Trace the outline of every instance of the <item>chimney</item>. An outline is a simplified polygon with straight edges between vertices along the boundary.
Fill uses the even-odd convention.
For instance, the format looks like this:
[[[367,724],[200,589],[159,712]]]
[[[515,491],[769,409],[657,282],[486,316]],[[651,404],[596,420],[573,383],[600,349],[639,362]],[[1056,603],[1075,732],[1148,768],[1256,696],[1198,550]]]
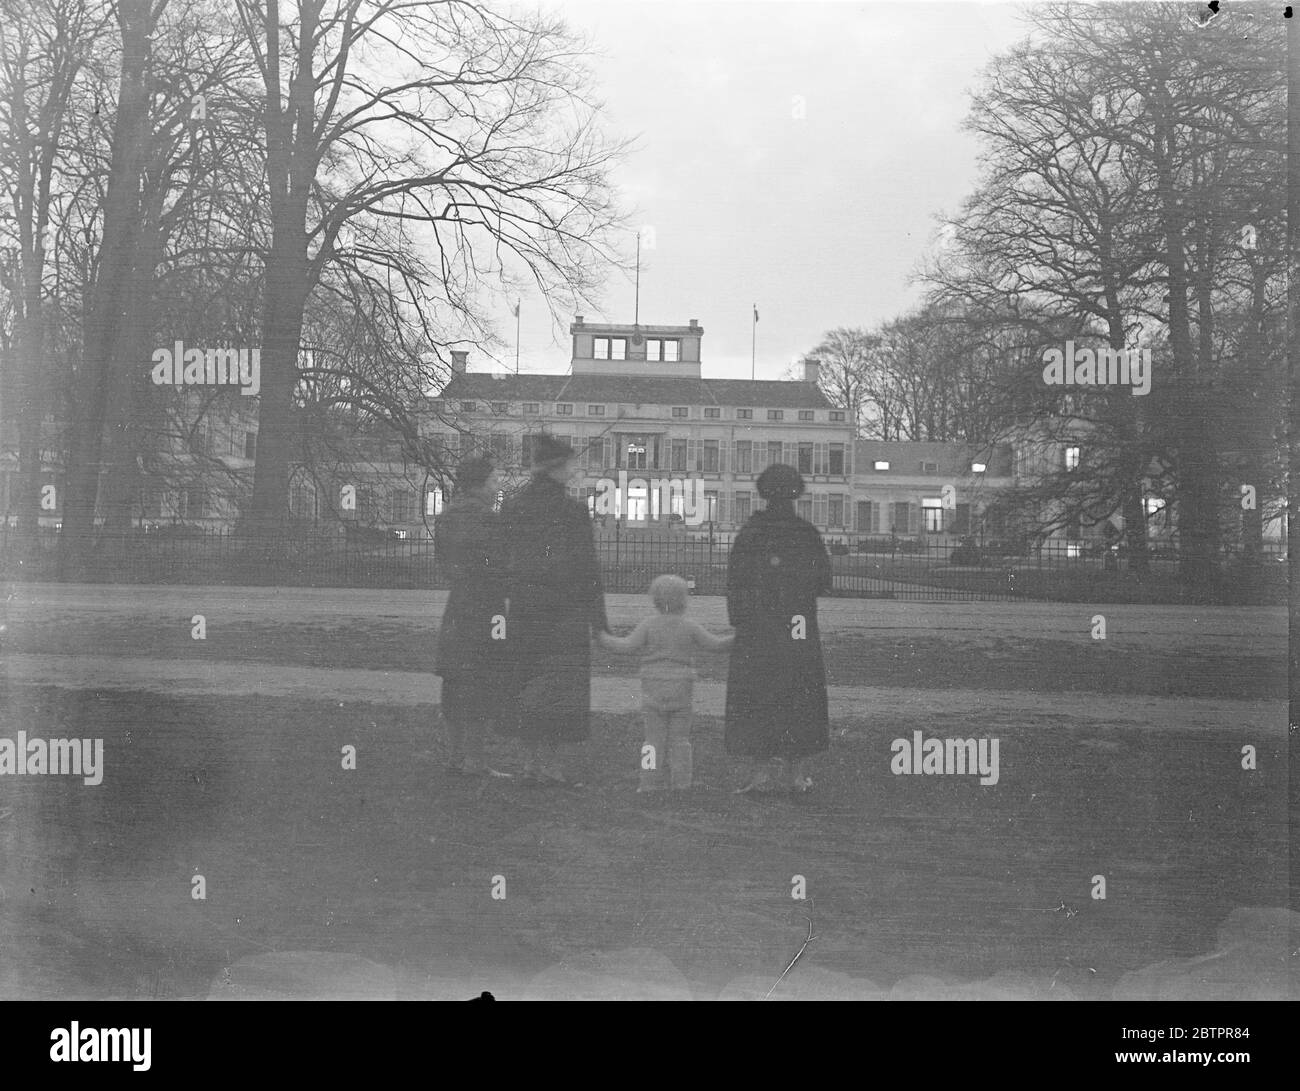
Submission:
[[[452,368],[453,375],[464,375],[467,371],[467,358],[468,354],[467,350],[451,350]]]
[[[818,383],[820,366],[818,360],[814,358],[807,358],[803,361],[804,375],[804,381],[814,385]]]
[[[698,329],[698,319],[692,317],[689,321],[689,328],[694,330]]]
[[[578,326],[582,326],[584,323],[584,315],[575,315],[574,325]]]

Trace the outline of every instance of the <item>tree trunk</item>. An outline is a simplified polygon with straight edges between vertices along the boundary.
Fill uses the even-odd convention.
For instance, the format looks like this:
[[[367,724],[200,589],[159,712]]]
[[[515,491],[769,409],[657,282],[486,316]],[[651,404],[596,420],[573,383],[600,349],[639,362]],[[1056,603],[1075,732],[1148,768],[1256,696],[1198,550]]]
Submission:
[[[85,325],[83,366],[72,436],[63,522],[64,561],[75,569],[87,558],[98,498],[105,426],[117,386],[129,381],[129,368],[147,364],[147,360],[130,360],[129,305],[141,226],[141,188],[149,130],[149,38],[153,24],[148,0],[122,0],[118,9],[123,48],[118,109],[114,125],[112,157],[104,213],[104,227],[92,305]]]
[[[1218,538],[1217,507],[1213,485],[1214,475],[1213,452],[1209,449],[1211,430],[1203,425],[1202,395],[1196,351],[1192,343],[1188,299],[1189,288],[1183,239],[1184,221],[1172,168],[1174,138],[1167,122],[1161,121],[1156,128],[1156,168],[1161,220],[1165,236],[1169,307],[1169,338],[1175,366],[1170,380],[1174,390],[1174,447],[1177,452],[1177,516],[1181,577],[1188,583],[1207,592],[1213,577]]]
[[[252,530],[267,535],[281,526],[288,513],[289,460],[293,443],[292,397],[296,381],[304,307],[308,291],[308,275],[305,232],[299,230],[296,239],[284,239],[278,230],[267,263],[262,331],[261,376],[257,456],[255,466],[251,516]]]

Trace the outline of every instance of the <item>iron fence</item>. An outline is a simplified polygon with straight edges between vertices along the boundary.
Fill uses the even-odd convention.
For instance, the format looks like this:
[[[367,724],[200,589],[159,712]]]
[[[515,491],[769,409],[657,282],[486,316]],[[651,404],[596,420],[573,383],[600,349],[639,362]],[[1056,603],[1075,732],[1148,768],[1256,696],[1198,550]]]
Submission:
[[[73,574],[59,556],[59,534],[54,528],[40,527],[33,539],[20,543],[15,530],[0,523],[0,550],[5,578],[120,583],[436,589],[448,587],[447,576],[427,536],[394,537],[393,532],[352,527],[346,533],[312,528],[269,537],[180,526],[150,532],[100,533]],[[1171,544],[1149,548],[1145,566],[1137,566],[1121,548],[1101,543],[1049,541],[1038,544],[828,535],[835,595],[934,601],[1002,601],[1031,598],[1079,601],[1114,599],[1114,586],[1152,586],[1177,579],[1178,554]],[[597,529],[595,539],[606,590],[611,593],[642,593],[657,574],[674,573],[688,580],[696,594],[724,595],[731,536],[650,535]],[[1222,569],[1228,592],[1217,595],[1225,601],[1274,601],[1285,575],[1283,547],[1271,542],[1266,548],[1262,575],[1246,581],[1229,556]]]

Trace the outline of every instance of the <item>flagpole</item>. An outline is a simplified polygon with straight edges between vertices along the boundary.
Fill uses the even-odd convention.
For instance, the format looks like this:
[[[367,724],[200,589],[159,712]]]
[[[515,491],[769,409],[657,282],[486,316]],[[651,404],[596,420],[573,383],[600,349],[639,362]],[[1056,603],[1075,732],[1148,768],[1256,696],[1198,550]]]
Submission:
[[[515,311],[516,321],[516,358],[515,373],[517,377],[519,373],[519,356],[521,299],[517,299]]]
[[[751,356],[751,381],[755,380],[756,354],[756,339],[757,315],[756,302],[753,306],[752,333]]]

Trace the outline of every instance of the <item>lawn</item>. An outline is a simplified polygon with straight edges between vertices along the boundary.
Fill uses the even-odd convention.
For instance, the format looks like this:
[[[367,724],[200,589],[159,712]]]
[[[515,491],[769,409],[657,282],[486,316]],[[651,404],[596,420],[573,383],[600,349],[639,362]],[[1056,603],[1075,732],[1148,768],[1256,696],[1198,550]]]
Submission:
[[[739,977],[776,980],[814,923],[816,936],[793,973],[837,972],[885,986],[914,973],[965,982],[1013,972],[1082,996],[1103,996],[1123,973],[1158,960],[1206,952],[1231,908],[1284,904],[1286,883],[1285,742],[1260,739],[1257,772],[1240,769],[1241,732],[1159,732],[1134,721],[1086,731],[1060,719],[969,723],[956,718],[837,722],[831,753],[820,760],[811,797],[757,801],[728,794],[739,772],[720,750],[721,723],[706,718],[696,727],[698,793],[664,800],[633,792],[638,725],[634,716],[595,715],[593,739],[575,755],[582,792],[530,789],[506,780],[481,784],[444,775],[435,709],[246,697],[183,699],[127,691],[109,694],[0,684],[0,734],[104,737],[108,772],[98,788],[64,778],[12,778],[0,809],[0,933],[10,938],[0,966],[0,995],[201,997],[224,967],[243,956],[296,949],[350,953],[396,968],[405,995],[424,995],[544,970],[561,961],[647,950],[676,967],[696,996],[713,996]],[[963,776],[894,776],[889,742],[913,733],[999,737],[1001,776],[994,787]],[[496,744],[492,760],[514,770],[518,757]],[[345,745],[357,746],[357,769],[340,768]],[[1107,899],[1089,897],[1096,874],[1106,875]],[[194,874],[205,876],[206,901],[190,897]],[[790,898],[795,875],[806,880],[807,901]],[[490,896],[495,875],[505,878],[505,899]]]

